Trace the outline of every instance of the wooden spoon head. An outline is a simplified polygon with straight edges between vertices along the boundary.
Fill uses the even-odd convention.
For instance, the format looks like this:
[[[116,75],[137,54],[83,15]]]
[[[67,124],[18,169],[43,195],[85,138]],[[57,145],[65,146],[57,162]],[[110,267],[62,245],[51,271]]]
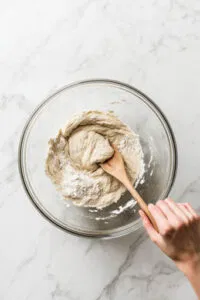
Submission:
[[[110,159],[105,162],[101,164],[100,165],[104,171],[115,177],[121,181],[121,178],[126,175],[124,164],[124,162],[120,152],[118,150],[113,144],[112,146],[114,149],[115,150],[113,155]]]

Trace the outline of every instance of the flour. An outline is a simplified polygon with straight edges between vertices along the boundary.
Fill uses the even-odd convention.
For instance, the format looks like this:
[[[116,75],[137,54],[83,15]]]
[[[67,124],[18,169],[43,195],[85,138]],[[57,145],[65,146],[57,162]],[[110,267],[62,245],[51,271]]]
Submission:
[[[98,196],[99,198],[101,192],[98,183],[96,183],[94,179],[88,176],[87,174],[74,169],[70,164],[67,164],[64,169],[63,175],[62,186],[62,191],[64,195],[70,195],[66,198],[78,199],[89,198],[93,197],[94,199],[98,199]]]
[[[120,152],[125,149],[129,152],[134,150],[134,151],[142,153],[141,152],[141,148],[138,137],[139,137],[137,134],[137,139],[135,138],[136,136],[135,134],[134,138],[132,137],[128,137],[126,136],[121,139],[118,145],[118,149]]]
[[[120,205],[118,209],[112,211],[112,215],[113,214],[117,215],[122,213],[124,211],[129,208],[133,208],[136,204],[137,202],[134,200],[132,199],[128,201],[124,206]]]

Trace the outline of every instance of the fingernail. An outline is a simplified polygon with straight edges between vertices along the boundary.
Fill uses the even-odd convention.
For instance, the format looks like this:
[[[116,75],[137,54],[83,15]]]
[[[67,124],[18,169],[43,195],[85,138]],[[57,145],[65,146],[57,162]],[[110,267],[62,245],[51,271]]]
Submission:
[[[154,208],[154,206],[151,202],[150,204],[148,204],[149,209],[150,208]]]

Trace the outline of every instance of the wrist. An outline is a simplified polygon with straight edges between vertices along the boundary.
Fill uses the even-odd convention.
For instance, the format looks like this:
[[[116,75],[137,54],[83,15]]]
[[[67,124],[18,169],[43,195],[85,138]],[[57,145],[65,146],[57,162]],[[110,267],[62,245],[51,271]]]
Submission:
[[[198,275],[199,274],[200,276],[200,255],[196,255],[196,256],[186,261],[182,262],[176,262],[177,267],[183,272],[188,279],[192,278]]]

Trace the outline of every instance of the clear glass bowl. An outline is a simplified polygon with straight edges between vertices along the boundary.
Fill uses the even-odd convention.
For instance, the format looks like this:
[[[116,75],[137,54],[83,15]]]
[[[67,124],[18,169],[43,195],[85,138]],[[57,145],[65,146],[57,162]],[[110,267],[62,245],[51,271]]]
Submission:
[[[151,99],[141,92],[131,86],[116,81],[97,79],[95,80],[87,80],[70,84],[59,90],[44,101],[33,113],[25,127],[22,136],[19,149],[19,168],[22,180],[26,191],[36,208],[52,223],[65,231],[83,236],[107,238],[122,236],[134,231],[141,227],[141,223],[138,213],[138,206],[134,204],[129,193],[125,193],[117,203],[101,210],[76,207],[70,202],[65,202],[61,197],[47,176],[44,171],[49,139],[56,136],[58,129],[63,127],[73,114],[80,112],[89,110],[112,111],[125,123],[134,131],[139,134],[144,153],[145,167],[145,172],[143,177],[137,186],[137,190],[142,196],[146,202],[155,202],[159,199],[165,198],[169,193],[175,177],[177,157],[174,137],[171,129],[164,115]]]

